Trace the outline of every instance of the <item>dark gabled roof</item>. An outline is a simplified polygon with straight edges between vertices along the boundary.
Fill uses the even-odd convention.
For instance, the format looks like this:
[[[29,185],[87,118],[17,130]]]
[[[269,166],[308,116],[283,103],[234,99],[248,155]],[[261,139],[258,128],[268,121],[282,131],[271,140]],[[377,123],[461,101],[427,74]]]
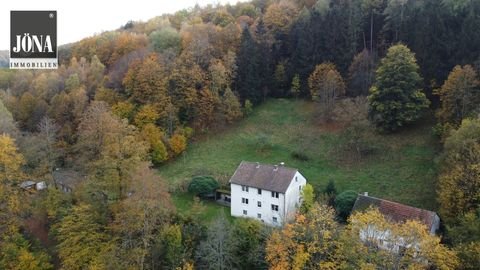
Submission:
[[[280,166],[275,167],[275,165],[259,164],[260,163],[242,161],[234,173],[230,180],[230,183],[263,189],[276,192],[285,193],[297,171],[297,169]]]
[[[435,212],[414,207],[386,200],[360,194],[359,194],[353,207],[352,212],[357,211],[362,211],[372,206],[378,208],[381,213],[388,218],[396,222],[402,223],[408,220],[416,220],[424,224],[430,230],[434,224],[437,215]]]

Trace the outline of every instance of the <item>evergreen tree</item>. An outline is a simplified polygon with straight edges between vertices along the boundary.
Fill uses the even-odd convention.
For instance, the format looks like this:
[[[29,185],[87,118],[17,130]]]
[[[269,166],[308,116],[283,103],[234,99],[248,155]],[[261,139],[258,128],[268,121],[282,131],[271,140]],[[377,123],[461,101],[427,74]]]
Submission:
[[[365,48],[363,51],[355,56],[348,70],[348,85],[347,94],[353,97],[361,95],[368,95],[369,88],[370,88],[373,82],[374,74],[374,63],[372,54],[368,52]]]
[[[265,96],[269,94],[274,94],[278,89],[271,89],[272,81],[272,72],[273,68],[272,65],[273,57],[271,49],[271,41],[267,32],[264,22],[263,18],[261,17],[257,25],[255,33],[257,42],[257,46],[258,68],[258,76],[260,79],[260,85],[261,93]]]
[[[257,46],[251,35],[251,34],[248,28],[244,28],[241,39],[240,48],[237,57],[237,62],[238,70],[235,84],[237,92],[238,92],[242,100],[249,99],[252,103],[257,104],[262,100],[261,82],[261,78],[259,72],[259,62]]]
[[[429,102],[423,92],[419,87],[422,79],[418,72],[419,67],[416,62],[414,54],[404,45],[401,44],[390,47],[386,56],[381,62],[376,72],[376,81],[374,85],[370,90],[369,101],[370,105],[370,109],[369,113],[372,120],[379,129],[386,131],[394,131],[405,125],[413,122],[421,117],[421,113],[424,109],[428,108]]]

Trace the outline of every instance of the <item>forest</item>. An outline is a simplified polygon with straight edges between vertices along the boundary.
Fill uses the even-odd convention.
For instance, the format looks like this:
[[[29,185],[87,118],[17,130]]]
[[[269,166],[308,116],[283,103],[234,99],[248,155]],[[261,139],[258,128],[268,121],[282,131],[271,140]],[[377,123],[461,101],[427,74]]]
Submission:
[[[104,32],[58,48],[60,67],[56,70],[11,70],[0,67],[0,269],[36,270],[63,269],[438,269],[479,269],[480,255],[480,8],[479,0],[253,0],[236,4],[199,6],[143,21],[129,21],[118,29]],[[257,160],[277,154],[297,141],[288,133],[279,144],[267,133],[267,128],[281,132],[302,122],[312,126],[304,129],[315,135],[302,137],[310,143],[293,151],[289,157],[317,178],[303,193],[303,202],[294,221],[279,228],[268,227],[258,221],[221,215],[206,219],[204,214],[210,206],[188,186],[209,171],[189,168],[191,153],[200,159],[198,167],[219,166],[221,159],[203,160],[200,144],[212,151],[239,152],[214,142],[230,143],[229,132],[252,127],[250,120],[266,127],[263,133],[241,131],[234,147],[252,149],[248,156],[237,155],[238,160],[219,170],[222,174],[202,178],[214,183],[207,188],[227,188],[232,165],[246,158]],[[336,163],[348,167],[348,171],[362,171],[364,179],[394,175],[385,173],[364,173],[361,168],[375,162],[388,164],[387,169],[395,167],[389,158],[397,142],[409,155],[395,156],[407,170],[405,179],[393,178],[397,183],[383,195],[438,212],[443,225],[437,235],[430,235],[420,222],[394,223],[375,209],[364,212],[349,213],[357,194],[364,190],[358,182],[348,184],[344,171],[317,176],[323,169],[310,169],[328,157],[314,152],[328,148],[320,140],[334,144]],[[408,246],[403,252],[379,249],[375,239],[360,241],[359,232],[372,224],[390,232],[389,241]],[[81,178],[71,192],[65,192],[55,175],[64,170],[75,171]],[[48,188],[40,190],[22,188],[26,181],[45,182]],[[408,140],[428,138],[428,142],[418,142],[419,148],[408,148]],[[402,194],[404,186],[421,188],[418,193]],[[385,186],[371,183],[369,187],[379,192]],[[188,207],[181,207],[179,201],[188,197]],[[427,162],[419,158],[429,155]]]

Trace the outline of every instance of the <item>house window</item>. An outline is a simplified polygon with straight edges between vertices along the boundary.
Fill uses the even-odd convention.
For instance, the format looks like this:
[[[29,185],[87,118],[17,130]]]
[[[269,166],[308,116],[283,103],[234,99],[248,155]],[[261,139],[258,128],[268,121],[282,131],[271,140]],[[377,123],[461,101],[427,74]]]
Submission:
[[[271,207],[272,211],[278,211],[278,205],[272,204]]]
[[[300,192],[302,190],[302,186],[300,184],[299,188]]]
[[[242,198],[242,203],[247,204],[248,204],[249,200],[248,198]]]
[[[275,223],[279,222],[278,221],[277,217],[273,217],[273,222]]]
[[[258,207],[261,207],[262,205],[261,201],[258,201],[257,204]]]
[[[257,215],[257,218],[261,219],[261,214],[259,212]]]
[[[242,191],[248,192],[249,191],[249,187],[247,186],[243,186],[242,184]]]
[[[258,195],[261,195],[262,194],[262,190],[261,189],[257,189]]]
[[[247,210],[243,210],[243,215],[247,215]]]
[[[272,190],[271,195],[272,197],[279,198],[279,193],[277,192],[273,192]]]
[[[298,181],[298,177],[296,175],[295,180],[297,183]]]

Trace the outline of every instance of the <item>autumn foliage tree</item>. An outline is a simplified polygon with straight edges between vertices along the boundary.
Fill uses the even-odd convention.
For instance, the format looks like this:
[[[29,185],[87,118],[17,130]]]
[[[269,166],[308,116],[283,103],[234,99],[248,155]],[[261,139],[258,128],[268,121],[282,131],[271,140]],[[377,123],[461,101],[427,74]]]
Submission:
[[[441,88],[437,90],[436,94],[440,96],[441,106],[437,112],[437,116],[443,125],[446,125],[445,128],[455,128],[459,127],[463,119],[474,116],[480,112],[479,106],[480,102],[480,83],[476,71],[469,65],[464,66],[455,66]]]
[[[82,119],[80,126],[81,130],[77,144],[77,149],[81,150],[82,154],[78,159],[79,165],[89,171],[90,179],[89,183],[94,189],[103,193],[109,200],[114,201],[124,198],[127,194],[127,188],[130,182],[130,174],[136,167],[139,163],[145,159],[147,151],[147,145],[140,137],[135,127],[130,125],[125,121],[113,116],[109,110],[103,102],[93,102],[87,110]]]
[[[73,207],[71,212],[60,221],[56,226],[56,238],[59,242],[58,247],[59,256],[63,268],[70,269],[83,269],[87,268],[94,269],[101,266],[100,254],[107,248],[107,242],[109,238],[105,232],[105,226],[99,221],[95,211],[89,204],[82,203]]]
[[[146,124],[142,129],[140,133],[141,137],[149,144],[150,148],[149,152],[152,162],[156,165],[160,164],[168,159],[168,152],[166,147],[163,141],[164,136],[165,136],[163,132],[158,127],[153,124]]]
[[[307,214],[298,214],[294,222],[286,225],[281,229],[273,232],[267,242],[266,251],[266,259],[269,265],[269,269],[286,269],[334,269],[339,266],[340,261],[337,258],[337,254],[338,244],[337,239],[339,231],[339,227],[335,220],[334,210],[329,207],[315,203]]]
[[[229,124],[242,117],[243,114],[241,105],[238,99],[234,93],[232,92],[230,88],[227,88],[224,93],[222,97],[222,100],[221,111],[224,116],[225,120],[225,122]]]
[[[439,177],[438,192],[438,200],[440,204],[440,213],[447,222],[454,222],[456,217],[478,208],[480,200],[480,119],[472,119],[474,120],[465,119],[458,130],[452,132],[450,136],[446,139],[444,147],[444,157],[442,171]]]
[[[148,163],[140,163],[135,169],[130,172],[131,182],[129,189],[131,192],[131,196],[121,202],[121,210],[116,213],[112,226],[113,231],[118,237],[115,242],[114,255],[120,267],[130,267],[151,268],[157,261],[152,258],[154,245],[156,245],[158,229],[168,224],[170,220],[170,215],[174,209],[166,184],[149,166]]]
[[[123,80],[123,84],[131,99],[138,104],[146,104],[150,103],[157,104],[159,108],[164,108],[169,100],[167,93],[166,79],[164,75],[164,70],[158,62],[158,58],[154,53],[142,61],[137,61],[132,64],[129,69]]]
[[[370,90],[369,100],[370,108],[370,117],[379,129],[386,131],[394,131],[420,118],[422,111],[429,107],[429,102],[420,87],[422,79],[418,71],[419,68],[414,55],[407,46],[400,44],[389,47],[386,57],[382,59],[380,64],[376,72],[376,80],[374,85]]]
[[[311,96],[313,100],[318,102],[322,105],[322,109],[327,115],[333,109],[336,99],[341,96],[345,95],[345,84],[340,74],[336,69],[334,64],[330,63],[321,63],[323,64],[317,65],[315,69],[309,77],[308,82],[309,87]]]
[[[0,227],[0,239],[6,236],[10,233],[16,233],[19,227],[19,215],[21,211],[20,204],[20,194],[17,187],[25,177],[21,169],[25,161],[22,155],[19,153],[14,140],[7,135],[0,135],[0,214],[0,218],[2,221]]]
[[[185,136],[177,133],[178,134],[174,134],[169,140],[169,145],[171,150],[175,156],[180,154],[184,151],[185,151],[187,145],[187,141]]]

